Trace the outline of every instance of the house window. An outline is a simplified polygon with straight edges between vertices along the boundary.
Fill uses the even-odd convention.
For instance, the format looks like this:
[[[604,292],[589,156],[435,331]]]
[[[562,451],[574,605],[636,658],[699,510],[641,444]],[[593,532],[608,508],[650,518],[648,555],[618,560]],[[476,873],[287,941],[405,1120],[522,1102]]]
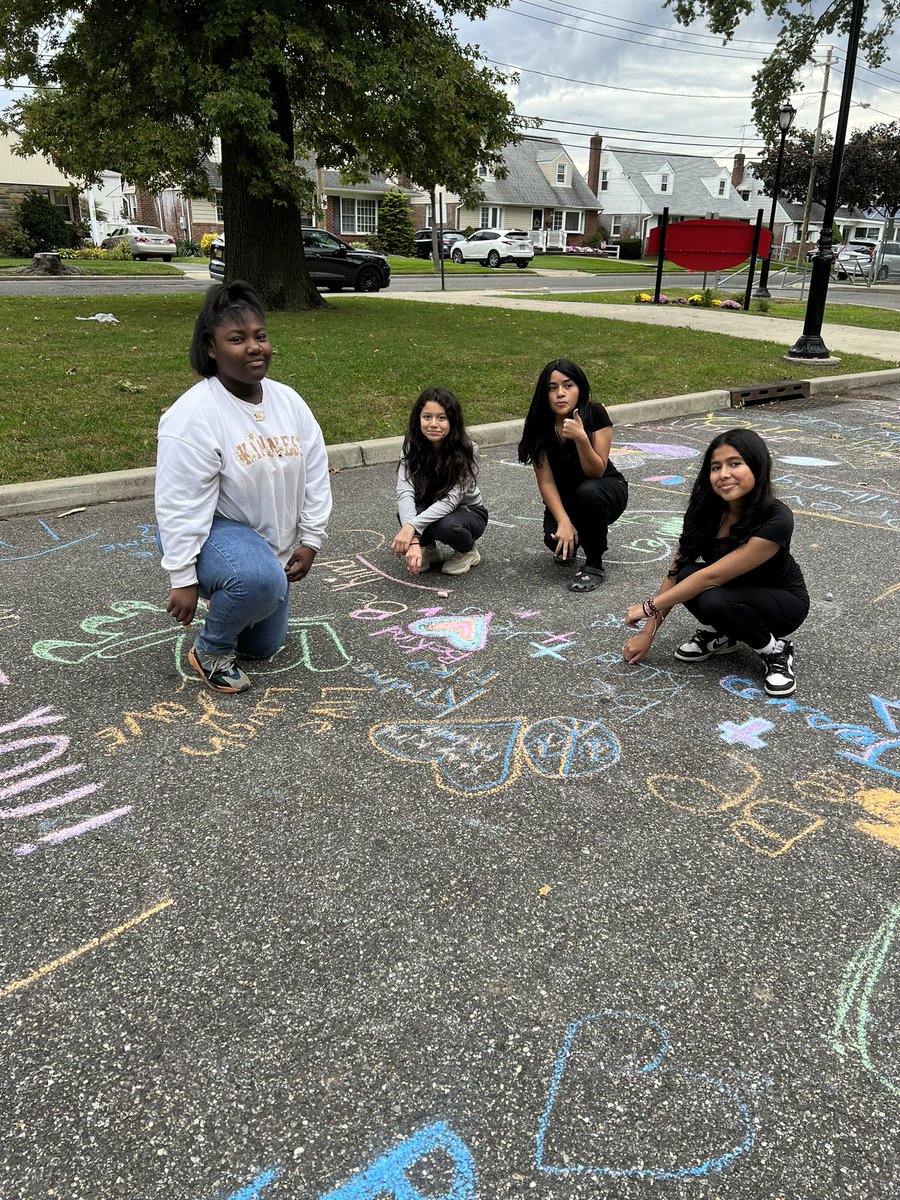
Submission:
[[[502,207],[490,206],[482,206],[480,210],[480,224],[481,228],[503,228],[503,211]]]
[[[482,164],[478,164],[476,168],[476,173],[480,179],[488,179],[488,170],[486,165]]]
[[[565,163],[557,163],[557,175],[556,180],[557,184],[566,184],[566,175],[567,169]]]
[[[718,187],[718,195],[723,197],[726,193],[726,180],[720,180]]]
[[[744,201],[749,201],[751,196],[750,190],[742,190],[739,194]]]
[[[47,188],[47,197],[53,205],[60,213],[66,222],[70,222],[73,220],[72,197],[71,192],[67,189]]]
[[[566,232],[577,233],[583,232],[583,210],[554,210],[552,226],[553,230],[565,230]]]
[[[377,232],[378,208],[378,202],[373,199],[358,199],[341,197],[341,232],[349,234],[369,234]]]
[[[660,192],[668,192],[669,190],[670,174],[662,174],[660,184]]]
[[[620,237],[621,233],[622,218],[619,216],[615,216],[611,218],[610,236],[616,238]]]
[[[600,191],[606,191],[609,187],[609,173],[607,169],[600,172]]]
[[[217,222],[224,223],[224,208],[223,193],[221,190],[217,190],[215,194],[216,218]]]

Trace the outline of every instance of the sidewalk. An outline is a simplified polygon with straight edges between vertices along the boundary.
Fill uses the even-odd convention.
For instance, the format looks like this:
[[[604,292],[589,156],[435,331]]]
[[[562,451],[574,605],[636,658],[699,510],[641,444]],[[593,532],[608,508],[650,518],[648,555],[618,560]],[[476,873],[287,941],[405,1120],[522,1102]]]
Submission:
[[[482,306],[537,312],[549,310],[587,319],[605,319],[722,333],[739,338],[784,344],[786,352],[802,333],[802,324],[794,320],[675,305],[660,306],[652,305],[585,303],[555,299],[548,301],[518,297],[504,291],[423,293],[392,295],[387,291],[378,294],[386,300],[414,300],[419,302]],[[832,353],[859,353],[900,366],[900,332],[846,326],[825,322],[821,335]]]

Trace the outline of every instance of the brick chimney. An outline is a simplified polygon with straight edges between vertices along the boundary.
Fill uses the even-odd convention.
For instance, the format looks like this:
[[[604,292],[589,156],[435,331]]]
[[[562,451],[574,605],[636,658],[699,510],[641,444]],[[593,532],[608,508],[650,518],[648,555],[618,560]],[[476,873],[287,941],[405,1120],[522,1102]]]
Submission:
[[[741,151],[735,154],[731,178],[732,185],[737,189],[743,183],[745,168],[745,156]]]
[[[587,180],[589,188],[595,195],[599,196],[600,172],[600,166],[603,141],[601,134],[595,133],[590,139],[589,159]]]

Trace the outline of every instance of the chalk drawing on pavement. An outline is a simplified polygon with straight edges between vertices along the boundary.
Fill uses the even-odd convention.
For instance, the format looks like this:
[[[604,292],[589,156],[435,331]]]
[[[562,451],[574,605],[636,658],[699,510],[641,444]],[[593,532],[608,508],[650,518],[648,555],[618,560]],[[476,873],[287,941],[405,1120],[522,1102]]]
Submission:
[[[373,747],[402,762],[430,765],[437,786],[458,795],[491,794],[508,786],[519,777],[523,764],[540,776],[561,780],[589,777],[600,773],[619,762],[620,750],[617,738],[601,723],[568,717],[551,717],[529,724],[524,716],[475,720],[387,723],[372,727],[369,734]]]
[[[466,615],[445,614],[437,616],[427,616],[409,623],[409,629],[420,636],[445,639],[454,648],[464,650],[482,650],[486,644],[488,629],[494,613]]]
[[[621,1178],[668,1180],[705,1176],[722,1171],[753,1147],[755,1136],[748,1108],[731,1085],[703,1071],[666,1065],[671,1045],[665,1028],[656,1019],[636,1012],[607,1010],[576,1020],[568,1027],[556,1060],[547,1098],[536,1137],[536,1164],[539,1170],[555,1176],[594,1175]],[[660,1110],[670,1109],[672,1120],[660,1120]]]
[[[378,1159],[343,1185],[321,1196],[319,1200],[476,1200],[476,1176],[474,1160],[468,1148],[458,1135],[444,1122],[437,1122],[420,1130]],[[427,1167],[428,1159],[448,1159],[452,1176],[446,1190],[436,1193],[430,1180],[425,1191],[420,1191],[413,1183],[411,1173]],[[437,1160],[435,1164],[438,1170],[442,1164]]]
[[[897,955],[894,948],[900,914],[900,903],[893,907],[877,930],[860,948],[845,970],[838,996],[837,1014],[830,1038],[831,1048],[844,1057],[853,1052],[882,1086],[895,1095],[900,1095],[900,1063],[896,993]],[[894,979],[885,979],[890,970],[894,971]]]
[[[38,520],[37,524],[49,541],[49,545],[44,545],[41,549],[16,553],[5,553],[9,551],[23,550],[22,548],[0,539],[0,563],[30,560],[65,551],[98,536],[97,530],[65,543],[44,520]]]

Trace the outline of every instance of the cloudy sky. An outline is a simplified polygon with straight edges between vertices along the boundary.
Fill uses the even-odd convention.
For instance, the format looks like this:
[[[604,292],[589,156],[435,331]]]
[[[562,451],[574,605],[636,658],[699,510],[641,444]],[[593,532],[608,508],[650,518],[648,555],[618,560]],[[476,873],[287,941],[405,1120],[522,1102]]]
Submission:
[[[582,170],[586,170],[588,138],[593,131],[602,133],[605,146],[710,155],[728,164],[742,145],[750,158],[763,144],[751,120],[752,75],[775,42],[777,29],[760,15],[743,23],[735,39],[725,47],[700,24],[681,28],[659,0],[631,0],[626,7],[615,0],[510,0],[509,8],[494,10],[484,21],[455,21],[461,41],[478,45],[486,58],[503,70],[518,69],[521,82],[509,91],[520,115],[542,117],[542,132],[559,137]],[[900,36],[895,35],[895,56],[875,73],[858,62],[853,98],[872,107],[851,109],[850,130],[900,118]],[[824,71],[820,64],[804,72],[805,88],[790,97],[798,112],[794,127],[816,128]],[[842,86],[845,39],[835,40],[826,114],[824,128],[834,130]],[[823,65],[827,46],[823,45],[816,61]],[[613,14],[627,8],[628,18]]]

